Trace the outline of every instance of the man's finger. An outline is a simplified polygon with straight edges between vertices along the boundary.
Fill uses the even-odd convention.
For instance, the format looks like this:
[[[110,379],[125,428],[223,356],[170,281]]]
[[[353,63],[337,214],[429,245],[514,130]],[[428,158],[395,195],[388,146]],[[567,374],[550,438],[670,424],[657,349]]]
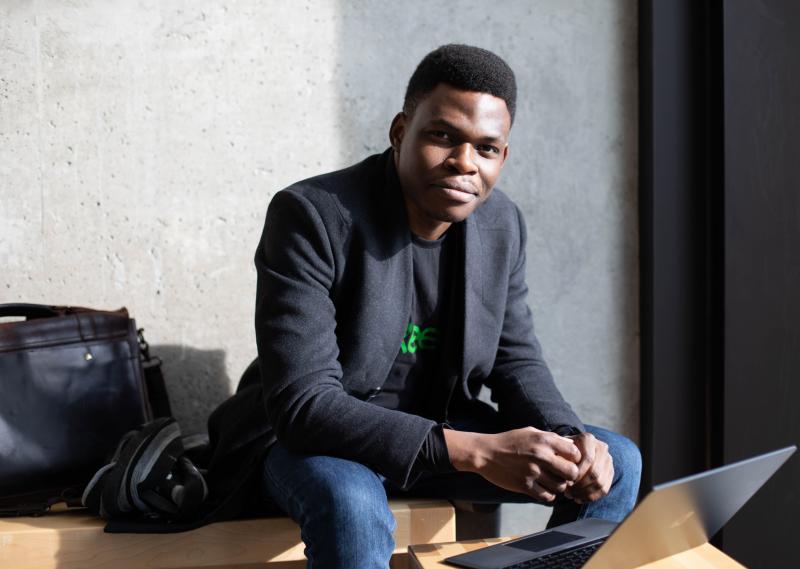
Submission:
[[[547,472],[543,470],[536,481],[543,487],[554,494],[563,494],[570,484],[566,480],[552,476]]]
[[[573,484],[572,493],[575,495],[582,493],[593,488],[599,488],[601,484],[600,479],[600,475],[594,469],[590,469],[583,478]]]
[[[584,463],[583,461],[578,465],[579,473],[576,482],[579,482],[591,476],[592,469],[596,469],[597,463],[593,461],[586,460]]]
[[[590,468],[597,463],[603,461],[603,457],[608,456],[607,450],[607,446],[589,433],[585,433],[575,437],[576,444],[584,456],[578,465],[579,471],[578,480],[584,479]]]
[[[586,475],[594,463],[588,457],[584,456],[584,458],[577,464],[578,470],[578,474],[576,478],[576,481],[582,480]]]
[[[578,466],[573,462],[558,455],[553,455],[547,459],[543,460],[540,464],[543,470],[555,477],[567,481],[573,481],[577,480],[578,472]]]
[[[582,458],[592,463],[596,460],[598,441],[591,433],[584,433],[573,438],[575,444],[582,454]]]
[[[526,479],[526,493],[543,502],[551,502],[555,500],[555,494],[551,492],[544,487],[536,480],[532,478]]]
[[[580,504],[596,501],[607,495],[607,491],[598,485],[594,485],[579,493],[577,493],[571,497],[576,502]]]
[[[591,469],[569,489],[566,495],[580,503],[596,500],[604,496],[608,493],[613,476],[613,464],[610,455],[601,455]]]
[[[559,435],[553,434],[553,437],[548,440],[548,442],[555,453],[562,457],[575,463],[579,462],[582,458],[582,454],[580,449],[572,439],[567,437],[563,437]]]

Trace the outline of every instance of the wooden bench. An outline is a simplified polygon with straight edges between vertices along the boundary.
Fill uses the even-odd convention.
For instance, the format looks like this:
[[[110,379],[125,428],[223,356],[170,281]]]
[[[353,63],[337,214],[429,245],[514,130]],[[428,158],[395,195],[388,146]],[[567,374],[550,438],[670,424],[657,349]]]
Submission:
[[[170,534],[107,534],[103,532],[103,521],[81,512],[65,511],[40,517],[0,519],[0,567],[11,569],[70,569],[211,568],[293,568],[306,566],[299,529],[290,519],[281,517],[231,521],[213,524],[189,532]],[[455,511],[448,502],[427,500],[393,501],[390,505],[397,522],[395,554],[392,559],[392,567],[407,567],[407,545],[455,541]]]

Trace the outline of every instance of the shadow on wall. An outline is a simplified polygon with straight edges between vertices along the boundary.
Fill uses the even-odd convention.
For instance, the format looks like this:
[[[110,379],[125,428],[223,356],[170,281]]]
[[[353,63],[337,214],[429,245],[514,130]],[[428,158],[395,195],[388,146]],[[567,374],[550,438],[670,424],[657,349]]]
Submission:
[[[225,351],[220,349],[206,350],[180,345],[151,345],[151,353],[162,360],[164,377],[174,417],[179,421],[183,435],[207,432],[207,420],[211,412],[231,394],[231,382],[226,372]]]

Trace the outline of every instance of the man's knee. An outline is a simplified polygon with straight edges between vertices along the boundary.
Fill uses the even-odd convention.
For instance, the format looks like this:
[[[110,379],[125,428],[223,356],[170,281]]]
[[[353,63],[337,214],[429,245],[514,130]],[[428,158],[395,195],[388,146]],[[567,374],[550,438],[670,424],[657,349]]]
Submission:
[[[306,546],[306,554],[313,566],[355,567],[360,566],[385,566],[392,554],[395,544],[393,536],[396,524],[380,479],[375,473],[363,465],[347,461],[340,461],[334,471],[316,477],[311,481],[301,526],[301,533]]]
[[[373,472],[359,464],[355,463],[357,467],[349,475],[345,472],[338,472],[336,476],[327,477],[319,479],[313,492],[319,505],[320,514],[325,516],[331,523],[350,528],[350,531],[365,531],[369,533],[377,530],[392,533],[395,528],[395,520],[388,503],[387,497],[381,481]]]
[[[637,481],[637,487],[641,477],[642,467],[642,460],[640,451],[637,445],[627,437],[617,434],[614,446],[609,445],[609,449],[612,455],[616,467],[622,470],[623,474]]]
[[[264,464],[265,486],[267,491],[300,526],[310,566],[350,567],[387,565],[395,545],[393,535],[396,526],[394,517],[389,507],[382,480],[376,473],[362,464],[329,456],[293,454],[277,443],[270,451]]]
[[[380,476],[360,463],[323,455],[295,455],[276,443],[265,461],[266,484],[276,501],[302,526],[309,524],[329,526],[332,532],[341,531],[356,533],[362,530],[394,532],[395,523]]]

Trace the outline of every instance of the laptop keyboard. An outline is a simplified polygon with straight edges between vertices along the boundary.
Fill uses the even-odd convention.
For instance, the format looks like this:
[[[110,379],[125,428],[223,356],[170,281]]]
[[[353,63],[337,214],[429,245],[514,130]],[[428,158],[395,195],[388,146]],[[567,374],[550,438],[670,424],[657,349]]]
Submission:
[[[504,569],[577,569],[583,566],[589,558],[603,543],[602,539],[601,541],[593,542],[584,546],[551,554],[502,568]]]

